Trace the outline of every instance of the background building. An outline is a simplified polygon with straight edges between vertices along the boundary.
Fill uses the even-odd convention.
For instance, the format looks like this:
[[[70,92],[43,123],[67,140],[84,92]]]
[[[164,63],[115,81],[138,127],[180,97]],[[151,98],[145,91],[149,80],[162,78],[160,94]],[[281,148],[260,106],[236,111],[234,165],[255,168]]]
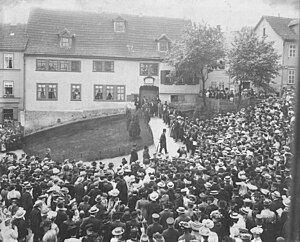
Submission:
[[[141,99],[145,94],[150,99],[159,93],[162,100],[170,101],[180,95],[184,95],[188,101],[199,93],[199,85],[166,85],[164,75],[171,68],[161,61],[171,46],[171,42],[181,37],[182,29],[191,22],[181,19],[111,14],[105,13],[73,12],[36,9],[30,13],[27,29],[29,40],[25,55],[26,64],[25,69],[26,96],[25,103],[26,127],[31,128],[53,124],[59,121],[67,121],[81,116],[104,115],[122,112],[126,107],[126,101],[133,101],[140,93],[140,88],[144,86],[154,87],[143,93]]]
[[[298,50],[299,46],[297,41],[299,37],[299,19],[295,19],[279,17],[269,16],[263,16],[258,23],[254,29],[258,36],[266,37],[267,41],[274,41],[274,48],[279,52],[277,53],[281,56],[280,61],[281,66],[282,64],[282,69],[279,76],[274,79],[273,87],[279,92],[284,88],[291,88],[289,87],[294,86],[297,79],[297,72]]]
[[[26,31],[26,26],[20,24],[16,25],[2,24],[0,27],[0,122],[2,123],[5,119],[9,119],[17,121],[21,121],[22,125],[24,122],[23,112],[24,106],[23,107],[24,92],[24,51],[26,47],[27,42]]]

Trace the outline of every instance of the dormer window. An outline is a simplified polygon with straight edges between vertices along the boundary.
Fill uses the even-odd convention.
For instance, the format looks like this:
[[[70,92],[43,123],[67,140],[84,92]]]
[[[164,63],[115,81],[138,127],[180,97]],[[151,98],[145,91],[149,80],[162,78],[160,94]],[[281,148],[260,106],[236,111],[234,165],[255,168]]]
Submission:
[[[119,22],[121,21],[113,23],[115,24],[114,29],[115,32],[125,32],[125,22]]]
[[[59,38],[60,43],[60,47],[63,48],[64,48],[68,49],[72,47],[72,41],[75,36],[75,34],[71,34],[69,30],[65,28],[65,29],[59,32],[58,35],[60,39]]]
[[[118,18],[117,16],[117,18],[113,20],[114,24],[114,32],[116,32],[120,33],[125,32],[126,20],[119,16]]]
[[[164,34],[162,35],[156,40],[158,47],[158,51],[162,52],[166,52],[170,50],[169,49],[170,39]]]
[[[71,48],[72,44],[72,38],[65,37],[61,37],[60,46],[63,48]]]
[[[162,52],[167,52],[169,50],[168,46],[169,48],[169,43],[166,41],[161,41],[158,43],[159,49],[159,51]]]

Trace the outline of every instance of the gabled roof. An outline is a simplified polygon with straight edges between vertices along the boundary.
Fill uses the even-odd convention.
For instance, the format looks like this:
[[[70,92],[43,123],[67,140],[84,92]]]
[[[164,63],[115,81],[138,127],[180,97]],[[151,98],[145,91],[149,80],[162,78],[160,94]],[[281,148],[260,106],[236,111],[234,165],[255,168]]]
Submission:
[[[282,39],[287,40],[296,40],[298,39],[298,35],[293,31],[293,29],[289,27],[289,25],[293,19],[294,18],[289,18],[270,16],[263,16],[255,28],[255,30],[264,18],[268,23],[269,23],[272,28]]]
[[[13,25],[7,24],[1,24],[0,27],[0,50],[20,51],[24,51],[26,47],[27,41],[28,40],[26,34],[26,25],[22,24]]]
[[[155,39],[164,33],[172,40],[176,40],[180,38],[183,28],[192,22],[181,19],[139,16],[122,14],[121,18],[126,19],[126,28],[125,33],[114,33],[113,20],[118,18],[120,14],[106,13],[76,12],[40,9],[35,9],[31,11],[28,23],[27,31],[29,38],[29,42],[25,53],[30,54],[63,55],[106,57],[152,58],[162,58],[163,54],[158,51]],[[57,33],[65,28],[75,35],[73,42],[74,46],[70,49],[60,49]],[[129,51],[128,46],[132,46],[133,51]]]

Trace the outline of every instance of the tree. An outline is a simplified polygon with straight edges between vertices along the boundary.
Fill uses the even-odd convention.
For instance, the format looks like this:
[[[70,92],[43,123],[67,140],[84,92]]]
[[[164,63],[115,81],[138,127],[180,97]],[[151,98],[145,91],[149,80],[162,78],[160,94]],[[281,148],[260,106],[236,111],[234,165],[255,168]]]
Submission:
[[[171,48],[164,60],[175,69],[171,73],[171,77],[176,77],[179,79],[187,80],[193,78],[198,84],[201,79],[202,85],[202,94],[205,106],[206,105],[205,98],[205,84],[208,78],[208,74],[212,71],[212,66],[220,59],[224,56],[223,37],[220,28],[216,27],[211,27],[205,24],[193,24],[186,27],[180,40],[173,43]]]
[[[267,42],[265,37],[259,38],[251,28],[244,27],[238,34],[235,38],[231,49],[228,54],[228,60],[229,68],[227,72],[234,81],[239,87],[239,98],[238,107],[241,101],[241,95],[244,88],[244,83],[250,81],[251,81],[254,86],[262,89],[268,91],[274,91],[274,89],[269,85],[273,79],[279,74],[280,67],[279,62],[280,57],[275,50],[273,46],[274,42]]]

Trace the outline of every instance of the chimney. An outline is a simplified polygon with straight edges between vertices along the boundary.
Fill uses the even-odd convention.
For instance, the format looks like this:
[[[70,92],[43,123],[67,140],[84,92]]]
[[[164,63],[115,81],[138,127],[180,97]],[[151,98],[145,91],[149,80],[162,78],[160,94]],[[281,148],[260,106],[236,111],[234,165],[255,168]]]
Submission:
[[[280,13],[278,13],[278,17],[280,17]]]
[[[139,17],[143,17],[143,13],[141,11],[139,14]]]

